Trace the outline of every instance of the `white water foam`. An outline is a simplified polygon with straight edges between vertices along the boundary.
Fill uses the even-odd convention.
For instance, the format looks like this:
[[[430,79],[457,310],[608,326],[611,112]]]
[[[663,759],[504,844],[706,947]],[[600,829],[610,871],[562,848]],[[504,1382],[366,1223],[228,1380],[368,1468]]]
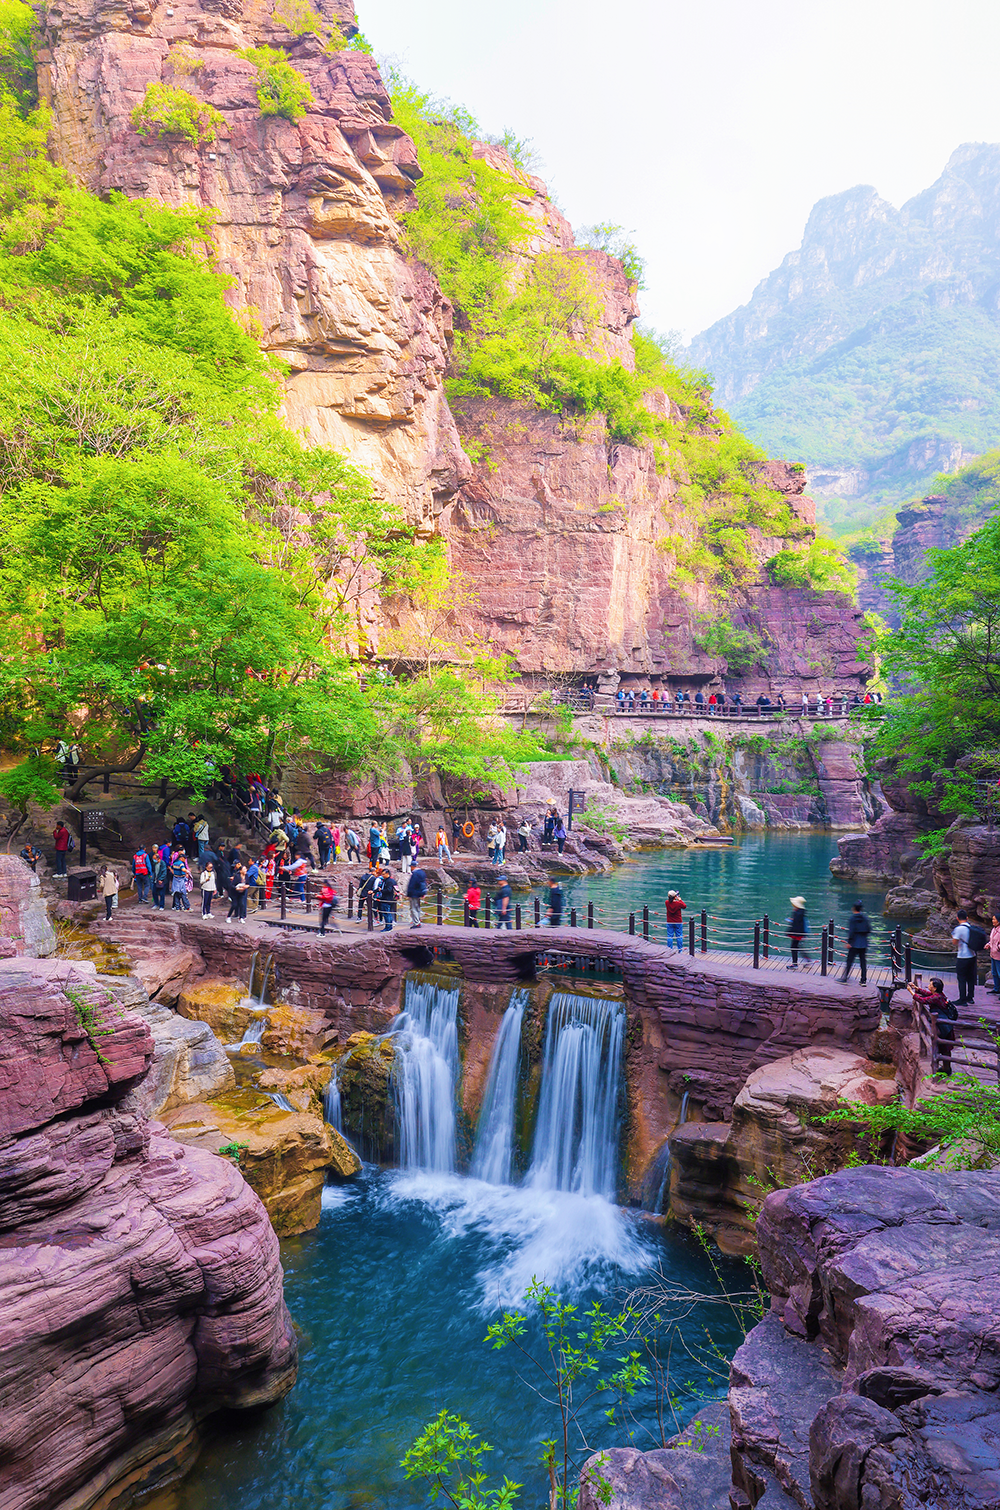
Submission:
[[[392,1202],[418,1201],[438,1217],[443,1238],[456,1241],[473,1231],[496,1247],[496,1257],[475,1275],[481,1288],[480,1308],[487,1314],[500,1306],[519,1305],[532,1279],[554,1286],[563,1295],[580,1291],[611,1268],[628,1275],[641,1272],[650,1263],[650,1253],[632,1219],[604,1197],[525,1187],[495,1186],[476,1179],[422,1172],[399,1173],[388,1182],[386,1199]]]

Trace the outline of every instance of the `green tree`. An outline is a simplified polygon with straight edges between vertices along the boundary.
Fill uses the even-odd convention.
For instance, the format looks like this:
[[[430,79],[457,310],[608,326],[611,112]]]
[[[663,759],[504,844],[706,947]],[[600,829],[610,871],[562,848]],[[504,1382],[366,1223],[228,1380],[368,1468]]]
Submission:
[[[280,50],[265,46],[238,50],[238,55],[254,65],[256,72],[256,90],[261,117],[283,117],[293,122],[304,116],[312,98],[311,88],[306,80],[293,66]]]

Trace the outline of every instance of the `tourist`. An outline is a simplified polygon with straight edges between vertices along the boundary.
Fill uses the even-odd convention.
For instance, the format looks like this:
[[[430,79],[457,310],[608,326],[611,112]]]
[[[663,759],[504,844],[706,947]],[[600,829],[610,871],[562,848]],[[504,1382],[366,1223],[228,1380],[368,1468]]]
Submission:
[[[808,694],[804,691],[801,692],[801,713],[803,717],[808,716],[809,710],[809,703]]]
[[[487,833],[487,843],[488,855],[491,862],[496,863],[497,859],[497,826],[495,822],[491,820]]]
[[[478,929],[478,913],[481,901],[481,888],[474,880],[468,888],[465,896],[465,900],[468,912],[469,925]]]
[[[249,867],[240,865],[234,876],[233,888],[235,895],[236,903],[235,922],[240,923],[246,921],[248,900],[251,883],[249,877]]]
[[[559,855],[563,853],[565,844],[567,837],[567,831],[561,817],[557,817],[554,831],[554,836]]]
[[[640,712],[645,712],[649,700],[649,695],[647,689],[643,688],[640,693]]]
[[[400,830],[399,849],[402,875],[407,875],[411,872],[412,854],[412,848],[410,831],[407,826]]]
[[[786,710],[787,706],[785,695],[783,693],[779,693],[776,698],[776,705],[779,711],[779,714],[784,714]]]
[[[348,827],[346,832],[347,854],[349,864],[353,855],[356,864],[361,862],[361,843],[360,838],[352,827]]]
[[[496,910],[496,927],[511,929],[513,913],[512,891],[509,883],[505,875],[498,876],[499,888],[495,898]]]
[[[55,874],[65,876],[67,872],[67,853],[70,846],[71,836],[63,821],[59,820],[53,832],[53,838],[55,849]]]
[[[1000,994],[1000,917],[992,913],[991,930],[988,942],[992,981],[992,986],[985,989],[992,994]]]
[[[204,864],[205,852],[208,848],[208,819],[203,816],[195,819],[195,843],[198,848],[198,865]]]
[[[20,858],[28,864],[33,872],[37,873],[37,863],[43,858],[41,852],[36,849],[29,841],[20,851]]]
[[[381,866],[385,869],[390,864],[391,856],[389,840],[385,823],[381,828],[378,852],[378,859]]]
[[[398,895],[398,891],[393,877],[390,871],[386,868],[381,877],[378,896],[378,904],[383,923],[383,932],[393,931],[394,907]]]
[[[629,690],[627,695],[628,709],[629,714],[634,713],[635,697],[634,690]]]
[[[191,836],[191,831],[187,822],[183,817],[178,816],[171,829],[171,835],[174,847],[179,847],[186,852],[188,843]]]
[[[683,950],[683,912],[686,907],[685,902],[676,890],[670,890],[667,895],[665,906],[667,922],[667,935],[666,946],[675,948],[678,952]]]
[[[726,695],[724,691],[719,691],[716,696],[717,709],[720,716],[725,714],[726,708]]]
[[[339,824],[335,824],[331,832],[331,857],[334,864],[340,860],[341,850],[342,831]]]
[[[144,905],[148,899],[149,878],[151,865],[151,861],[145,846],[141,845],[132,857],[131,870],[139,904]]]
[[[554,881],[550,884],[547,908],[547,914],[550,926],[555,928],[561,926],[564,901],[562,887],[558,881]]]
[[[911,982],[906,985],[913,1000],[926,1009],[933,1017],[935,1021],[938,1056],[940,1060],[940,1073],[948,1076],[952,1075],[952,1055],[955,1038],[954,1023],[958,1016],[956,1007],[945,998],[943,979],[933,977],[930,982],[931,990],[926,990]]]
[[[453,854],[458,853],[460,841],[462,837],[462,820],[457,814],[453,814],[451,822],[451,849]]]
[[[329,920],[333,912],[339,906],[339,899],[334,888],[332,881],[326,879],[319,893],[319,932],[321,936],[326,934]],[[338,927],[334,927],[332,931],[341,931]]]
[[[956,966],[956,974],[959,992],[957,1005],[974,1004],[974,999],[977,973],[976,964],[976,949],[972,946],[974,939],[973,929],[968,919],[968,913],[964,908],[957,911],[957,923],[950,936],[958,943]],[[981,936],[981,929],[974,932]]]
[[[330,862],[332,843],[332,837],[329,829],[325,822],[321,820],[316,823],[314,830],[314,836],[316,841],[319,860],[319,868],[325,870]]]
[[[439,825],[436,834],[435,842],[437,851],[437,856],[440,863],[446,861],[451,862],[451,854],[447,839],[446,832],[443,825]]]
[[[703,713],[704,709],[705,701],[704,695],[700,687],[695,695],[694,701],[695,705],[695,711],[699,714]]]
[[[624,712],[625,706],[625,692],[620,686],[616,694],[617,708],[619,713]]]
[[[247,893],[243,909],[243,916],[246,917],[248,904],[254,892],[256,894],[256,911],[262,910],[264,905],[264,890],[265,878],[262,860],[251,860],[246,872]]]
[[[106,921],[110,922],[113,908],[118,905],[119,881],[117,873],[112,866],[104,865],[99,872],[98,885],[99,894],[103,897],[106,911]]]
[[[289,878],[294,887],[299,900],[305,905],[306,901],[306,878],[312,867],[308,858],[303,855],[296,855],[289,866]]]
[[[199,883],[201,892],[202,912],[202,917],[211,917],[212,903],[217,891],[217,883],[215,867],[212,861],[206,861],[204,869],[200,872]]]
[[[532,832],[532,824],[530,819],[525,818],[519,826],[517,830],[519,852],[524,853],[529,851],[529,842]]]
[[[169,870],[161,851],[156,850],[151,858],[151,877],[152,905],[154,910],[164,910],[166,890],[169,878]]]
[[[871,930],[870,920],[864,912],[862,903],[859,901],[854,904],[848,923],[848,950],[844,971],[840,979],[844,982],[848,981],[855,958],[860,963],[860,985],[865,986],[867,979],[867,956],[868,940]]]
[[[56,760],[62,767],[63,782],[68,783],[73,779],[74,769],[70,753],[70,743],[63,739],[59,739],[55,755]]]
[[[410,873],[406,890],[406,894],[409,906],[410,922],[410,927],[420,927],[422,923],[421,910],[422,901],[428,890],[426,874],[419,866]]]
[[[553,841],[553,837],[556,820],[556,815],[554,809],[549,808],[544,819],[543,832],[543,843],[550,846]]]
[[[713,691],[709,696],[708,701],[708,712],[709,716],[714,716],[716,711],[716,704],[717,702],[716,695]]]
[[[177,844],[171,855],[170,868],[172,903],[172,910],[190,910],[187,894],[191,886],[191,873],[183,846]]]
[[[509,838],[509,834],[502,820],[498,827],[496,839],[497,863],[502,866],[505,862],[505,855],[506,845]]]
[[[824,716],[828,718],[832,717],[833,703],[832,694],[828,693],[825,697],[823,701]]]
[[[743,706],[741,693],[737,691],[733,696],[733,709],[736,714],[741,714]]]
[[[682,710],[684,699],[684,695],[682,690],[678,689],[675,695],[676,710],[679,714]]]
[[[790,970],[797,970],[800,947],[809,930],[805,899],[799,896],[789,898],[793,911],[785,921],[786,931],[790,940],[791,962],[786,968]],[[803,960],[809,962],[809,957],[803,949],[802,954]]]
[[[241,908],[242,893],[238,890],[243,880],[243,866],[237,861],[231,868],[227,890],[230,904],[226,919],[226,922],[238,920]]]

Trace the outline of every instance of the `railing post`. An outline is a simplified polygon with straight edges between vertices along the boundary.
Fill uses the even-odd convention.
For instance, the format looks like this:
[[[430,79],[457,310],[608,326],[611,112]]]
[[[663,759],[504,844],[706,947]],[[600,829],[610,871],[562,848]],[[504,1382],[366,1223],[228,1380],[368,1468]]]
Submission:
[[[441,926],[443,922],[443,891],[440,885],[436,889],[436,921],[438,926]]]
[[[541,907],[539,897],[534,897],[534,924],[536,927],[540,926],[541,916]]]
[[[593,902],[588,902],[587,917],[587,927],[592,930],[594,926],[594,906]]]
[[[312,878],[308,875],[304,877],[305,905],[305,910],[306,914],[310,913],[312,909],[311,887],[312,883]]]
[[[908,984],[912,979],[912,942],[907,942],[904,949],[904,979]]]
[[[753,960],[753,969],[759,969],[760,965],[761,926],[759,921],[756,921],[754,927]]]
[[[643,910],[642,919],[643,939],[648,941],[649,935],[649,912],[648,905],[644,905]]]
[[[693,958],[695,954],[695,922],[693,917],[689,919],[689,955]]]
[[[515,908],[514,926],[516,931],[521,931],[522,925],[522,920],[521,905],[516,903]]]
[[[701,953],[707,953],[708,944],[707,941],[707,912],[703,909],[700,915],[701,945]]]
[[[110,773],[105,771],[103,779],[103,790],[105,794],[110,794]]]
[[[484,926],[488,931],[491,927],[491,918],[492,900],[489,894],[486,894],[485,900],[484,917]]]
[[[466,899],[464,903],[463,926],[467,929],[470,925],[470,913],[468,900]]]
[[[574,929],[577,927],[577,912],[575,908],[572,908],[570,914],[570,927]]]
[[[354,915],[354,894],[355,890],[353,882],[349,882],[348,887],[348,897],[347,916],[348,920],[352,919]]]
[[[825,925],[822,930],[821,941],[821,975],[825,977],[828,971],[828,931]]]
[[[286,921],[287,907],[287,889],[286,884],[283,880],[279,882],[280,914],[281,921]]]
[[[769,915],[765,914],[763,920],[762,942],[763,944],[763,955],[764,959],[769,959]]]
[[[366,899],[367,903],[367,931],[372,932],[374,924],[373,898],[369,895]]]
[[[893,939],[893,965],[892,969],[893,977],[895,977],[903,962],[902,953],[902,931],[901,926],[897,926],[894,932]]]
[[[629,935],[634,937],[635,931],[635,916],[634,912],[629,914]]]

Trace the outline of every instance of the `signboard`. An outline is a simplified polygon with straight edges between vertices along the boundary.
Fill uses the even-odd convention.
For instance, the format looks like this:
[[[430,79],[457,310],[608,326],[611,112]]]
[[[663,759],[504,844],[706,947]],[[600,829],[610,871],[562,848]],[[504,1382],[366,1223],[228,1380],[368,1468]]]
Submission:
[[[83,825],[84,831],[92,833],[101,831],[105,826],[105,814],[103,811],[91,810],[83,812]]]

